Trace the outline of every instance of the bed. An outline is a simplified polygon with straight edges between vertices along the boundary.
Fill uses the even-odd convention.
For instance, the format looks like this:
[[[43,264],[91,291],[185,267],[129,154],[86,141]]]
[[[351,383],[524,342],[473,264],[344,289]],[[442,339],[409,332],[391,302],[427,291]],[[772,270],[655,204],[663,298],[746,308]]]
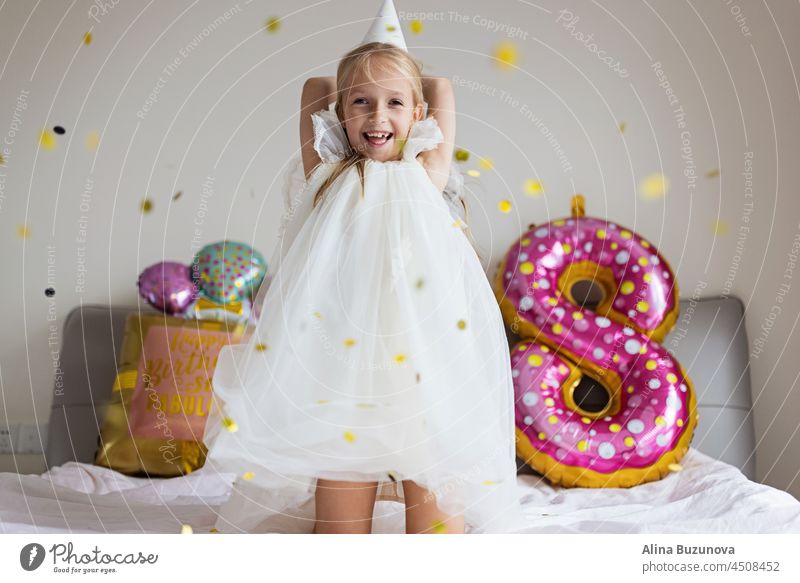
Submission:
[[[681,318],[663,345],[680,359],[695,383],[701,418],[690,448],[682,462],[683,470],[658,481],[626,489],[559,488],[553,486],[522,463],[517,477],[528,526],[521,533],[800,533],[800,502],[788,493],[754,481],[755,451],[743,306],[735,297],[681,300]],[[40,475],[0,474],[0,533],[177,533],[188,524],[196,534],[213,531],[222,504],[228,499],[236,475],[199,470],[183,477],[163,479],[132,477],[93,464],[104,403],[110,398],[117,349],[120,345],[126,316],[133,308],[90,305],[74,309],[66,318],[62,338],[62,368],[66,386],[54,399],[49,422],[46,455],[48,471]],[[398,502],[382,501],[375,505],[374,533],[403,533],[404,510]],[[247,530],[258,532],[287,532],[277,523]]]

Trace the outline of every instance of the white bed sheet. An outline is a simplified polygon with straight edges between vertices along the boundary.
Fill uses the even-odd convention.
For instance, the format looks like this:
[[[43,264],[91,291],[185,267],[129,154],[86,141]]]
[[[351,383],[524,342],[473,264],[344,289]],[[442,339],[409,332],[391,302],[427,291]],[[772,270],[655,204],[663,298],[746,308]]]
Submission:
[[[800,533],[800,502],[784,491],[750,481],[736,468],[691,448],[682,461],[684,469],[661,480],[628,489],[555,488],[540,476],[518,475],[523,507],[530,525],[519,533]],[[0,474],[0,533],[178,533],[184,523],[191,525],[195,533],[208,533],[216,525],[219,507],[230,495],[235,475],[197,471],[187,476],[168,479],[132,478],[106,468],[82,463],[70,462],[39,475]],[[378,502],[373,532],[386,533],[403,533],[403,506],[394,502]]]

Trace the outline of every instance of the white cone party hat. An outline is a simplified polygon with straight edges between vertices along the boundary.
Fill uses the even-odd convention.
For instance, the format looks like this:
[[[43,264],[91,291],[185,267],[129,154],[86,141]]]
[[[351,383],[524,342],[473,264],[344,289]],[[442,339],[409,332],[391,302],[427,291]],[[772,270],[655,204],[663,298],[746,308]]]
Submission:
[[[381,8],[374,20],[362,42],[361,45],[373,42],[382,42],[394,45],[406,51],[408,51],[402,32],[397,14],[392,0],[384,0]]]

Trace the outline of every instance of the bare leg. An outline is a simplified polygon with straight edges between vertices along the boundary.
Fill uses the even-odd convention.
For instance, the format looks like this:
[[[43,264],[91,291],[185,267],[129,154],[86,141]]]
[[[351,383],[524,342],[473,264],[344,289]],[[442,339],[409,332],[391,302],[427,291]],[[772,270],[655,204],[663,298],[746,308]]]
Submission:
[[[419,486],[411,480],[403,480],[403,489],[406,508],[406,533],[410,534],[417,533],[434,534],[441,533],[464,534],[464,522],[463,517],[444,514],[437,506],[435,496],[426,489]]]
[[[313,532],[317,534],[370,534],[372,527],[372,518],[377,492],[377,482],[359,482],[337,481],[318,479],[315,497],[316,521]]]

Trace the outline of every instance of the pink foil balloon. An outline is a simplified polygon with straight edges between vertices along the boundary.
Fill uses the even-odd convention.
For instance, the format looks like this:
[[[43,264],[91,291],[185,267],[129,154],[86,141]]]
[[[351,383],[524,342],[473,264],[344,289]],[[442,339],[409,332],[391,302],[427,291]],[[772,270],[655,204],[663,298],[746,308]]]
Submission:
[[[157,263],[146,268],[140,275],[137,282],[140,295],[155,308],[171,315],[182,315],[197,297],[197,291],[191,279],[189,266],[178,262],[165,261]]]

